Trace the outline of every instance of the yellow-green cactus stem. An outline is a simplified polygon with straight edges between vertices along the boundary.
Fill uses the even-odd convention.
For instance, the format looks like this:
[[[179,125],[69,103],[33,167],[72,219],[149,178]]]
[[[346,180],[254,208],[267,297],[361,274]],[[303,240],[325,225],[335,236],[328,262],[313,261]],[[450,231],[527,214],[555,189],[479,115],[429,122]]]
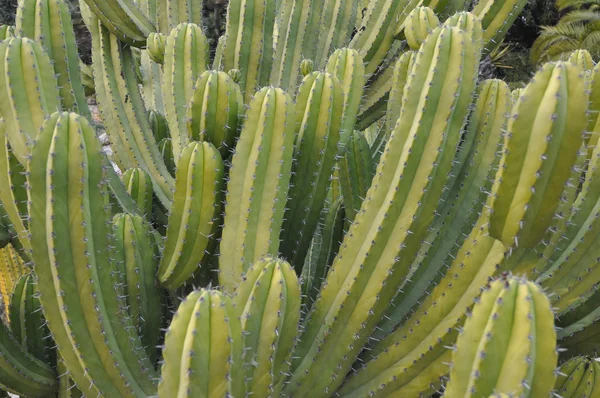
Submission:
[[[163,362],[158,391],[158,398],[187,397],[243,397],[245,392],[244,370],[242,365],[243,345],[242,331],[239,316],[229,297],[215,290],[202,290],[191,292],[179,306],[166,333],[163,351]]]
[[[479,61],[476,48],[468,34],[457,28],[440,27],[430,34],[423,44],[412,69],[412,76],[407,87],[406,102],[395,130],[391,134],[362,207],[349,230],[306,323],[292,366],[293,374],[284,392],[298,397],[309,396],[331,396],[342,383],[347,372],[383,315],[384,311],[409,271],[410,265],[433,220],[436,207],[444,189],[474,92]],[[396,145],[404,141],[407,145]]]
[[[365,70],[362,59],[357,50],[343,48],[335,51],[329,58],[326,67],[326,71],[337,77],[342,86],[344,98],[343,99],[343,116],[340,134],[342,143],[349,138],[354,128],[361,99],[363,94],[363,90],[365,83]]]
[[[277,255],[279,251],[280,235],[289,187],[294,147],[296,114],[294,105],[290,96],[280,89],[267,87],[260,90],[249,104],[242,130],[232,158],[226,197],[224,224],[220,246],[219,269],[219,283],[226,291],[232,292],[239,282],[242,274],[253,263],[268,254]]]
[[[228,3],[226,29],[222,63],[224,72],[233,69],[239,69],[241,73],[239,82],[245,104],[249,103],[251,98],[260,87],[266,86],[269,82],[274,56],[273,40],[277,1],[253,0],[249,2],[238,0],[233,0]]]
[[[592,398],[600,395],[600,362],[594,359],[580,356],[571,359],[565,363],[559,368],[557,378],[554,387],[554,393],[564,398]]]
[[[302,76],[306,76],[314,71],[314,62],[311,60],[307,59],[303,59],[300,65],[300,70],[302,74]]]
[[[57,364],[58,382],[58,391],[57,398],[82,398],[86,396],[81,390],[83,390],[88,394],[94,394],[94,390],[89,388],[89,391],[85,391],[85,386],[81,386],[77,387],[74,382],[71,378],[63,360],[59,359]]]
[[[174,177],[176,170],[176,163],[174,158],[172,146],[172,142],[170,138],[164,138],[158,143],[158,147],[166,167],[170,174]]]
[[[147,51],[149,56],[152,61],[159,64],[163,64],[164,60],[165,53],[166,47],[166,39],[164,34],[155,32],[149,35],[147,41]]]
[[[0,250],[0,292],[5,308],[9,308],[10,303],[10,299],[14,286],[22,275],[23,275],[31,271],[29,270],[11,243]],[[8,325],[10,322],[7,316],[6,320]],[[5,312],[6,317],[9,312]]]
[[[525,394],[532,397],[545,397],[550,396],[556,377],[555,371],[558,358],[554,325],[554,317],[549,300],[538,285],[522,279],[508,277],[494,281],[482,294],[459,335],[453,355],[449,381],[446,387],[444,396],[450,398],[476,397],[487,396],[494,393],[506,393],[518,396]]]
[[[181,23],[192,23],[201,26],[202,24],[202,11],[204,2],[195,0],[165,0],[167,13],[168,23],[170,27],[174,27]]]
[[[127,304],[135,326],[150,358],[154,360],[158,354],[156,348],[159,338],[162,319],[160,310],[161,302],[160,292],[156,281],[159,253],[151,227],[140,215],[118,214],[113,219],[113,228],[115,251],[115,260],[122,276],[121,280],[124,286]]]
[[[338,252],[345,232],[344,226],[345,222],[345,212],[343,204],[342,197],[338,197],[335,201],[323,209],[320,223],[322,226],[318,228],[313,237],[310,249],[303,267],[301,276],[302,286],[302,299],[309,307],[313,304],[328,273],[330,266]]]
[[[579,68],[586,72],[590,71],[594,69],[595,64],[591,55],[588,50],[584,49],[579,49],[573,52],[572,52],[570,56],[568,57],[568,61],[575,64],[579,66]]]
[[[342,120],[344,99],[342,85],[336,77],[328,73],[314,72],[303,79],[296,101],[296,127],[297,131],[294,160],[288,200],[281,235],[282,242],[281,251],[283,257],[292,264],[298,273],[300,272],[314,232],[317,225],[337,158]]]
[[[151,175],[156,196],[165,208],[170,208],[173,193],[174,181],[165,165],[150,127],[136,72],[137,66],[130,48],[120,41],[106,29],[94,15],[81,6],[82,15],[86,15],[90,21],[87,25],[92,33],[92,56],[96,93],[98,104],[114,155],[113,159],[121,170],[136,167],[142,168]]]
[[[297,338],[301,303],[300,288],[296,274],[290,264],[280,259],[267,257],[255,263],[245,274],[232,299],[236,310],[241,319],[244,353],[244,365],[246,385],[246,394],[259,397],[280,396],[283,384],[288,375],[292,352]]]
[[[218,71],[205,71],[196,81],[193,93],[187,109],[188,131],[189,139],[193,141],[206,141],[210,142],[219,149],[223,158],[228,158],[233,149],[241,122],[240,117],[243,113],[243,99],[238,85],[227,73]]]
[[[16,153],[8,142],[5,128],[6,124],[0,119],[0,202],[2,206],[5,217],[3,221],[10,229],[13,236],[12,243],[22,250],[23,255],[27,257],[30,255],[31,248],[27,223],[28,218],[27,213],[27,199],[25,169],[17,158]]]
[[[514,107],[507,129],[505,140],[504,151],[492,193],[494,197],[493,210],[490,221],[490,234],[508,246],[516,246],[526,248],[534,247],[542,238],[551,222],[581,145],[586,125],[587,96],[584,87],[584,79],[582,71],[575,65],[567,62],[547,63],[533,78]]]
[[[440,25],[440,21],[432,9],[428,7],[421,7],[414,8],[407,16],[403,26],[401,28],[401,32],[406,40],[411,50],[418,50],[425,39],[427,35],[431,33],[433,29]]]
[[[220,154],[214,146],[207,142],[192,142],[184,149],[179,160],[176,175],[176,185],[174,197],[174,204],[169,217],[165,247],[158,272],[158,278],[162,285],[172,290],[181,286],[195,273],[206,271],[207,264],[216,244],[216,235],[218,227],[218,217],[221,211],[221,206],[224,177],[224,165]]]
[[[52,347],[55,344],[49,336],[49,331],[45,324],[45,320],[43,315],[38,296],[37,286],[37,282],[32,274],[26,274],[21,277],[14,286],[11,297],[9,310],[10,326],[12,332],[15,338],[22,346],[27,351],[41,361],[53,366],[56,359]]]
[[[325,0],[322,9],[316,12],[320,14],[319,29],[320,34],[316,36],[316,41],[314,36],[309,36],[310,43],[313,47],[307,49],[305,56],[314,59],[317,65],[317,70],[323,70],[327,57],[337,49],[347,46],[350,41],[357,20],[362,17],[358,12],[359,0]],[[313,7],[318,10],[320,6],[315,4]]]
[[[168,123],[165,117],[160,113],[154,110],[150,110],[148,113],[148,118],[151,129],[155,138],[156,142],[159,142],[166,138],[170,138]]]
[[[16,235],[13,229],[6,213],[0,199],[0,249],[5,247],[13,240]]]
[[[511,0],[507,1],[501,0],[480,0],[475,6],[472,12],[481,22],[483,30],[483,37],[484,53],[488,54],[501,44],[509,29],[521,13],[528,0]]]
[[[137,2],[133,0],[120,0],[116,3],[99,0],[83,0],[89,8],[108,30],[120,40],[135,47],[141,47],[145,45],[147,38],[150,33],[155,32],[155,27],[142,10]]]
[[[10,25],[0,25],[0,40],[6,40],[7,38],[14,37],[15,35],[15,27]]]
[[[84,90],[85,97],[95,95],[95,86],[92,68],[88,65],[79,60],[79,66],[81,73],[81,79]]]
[[[393,68],[392,83],[387,104],[387,111],[385,115],[385,125],[386,135],[389,136],[394,129],[402,108],[402,104],[405,86],[409,78],[408,74],[412,67],[417,52],[410,51],[403,54],[398,60]]]
[[[585,141],[588,148],[588,158],[592,156],[592,152],[597,145],[600,131],[600,64],[597,64],[590,73],[590,90],[588,122],[587,128],[588,134],[586,134]]]
[[[200,26],[189,23],[182,23],[173,29],[167,38],[164,65],[163,95],[175,158],[176,162],[189,141],[187,123],[187,106],[193,95],[194,83],[207,68],[208,56],[208,47],[207,40]]]
[[[475,97],[477,98],[470,116],[467,129],[463,137],[458,156],[450,175],[447,191],[438,209],[440,216],[433,226],[413,264],[414,272],[410,277],[411,283],[404,286],[394,299],[384,320],[374,334],[379,339],[392,331],[410,312],[430,287],[443,276],[452,259],[476,224],[488,200],[490,191],[499,162],[503,138],[511,106],[510,91],[506,83],[496,79],[491,79],[480,83]]]
[[[217,46],[215,50],[215,53],[212,66],[212,70],[216,70],[220,71],[223,70],[223,59],[224,55],[223,53],[226,40],[226,36],[221,36],[217,42]],[[239,83],[239,80],[235,81]]]
[[[3,77],[0,81],[0,94],[4,100],[0,101],[0,116],[4,119],[6,131],[11,148],[17,160],[24,166],[29,155],[30,147],[45,119],[48,115],[59,110],[59,95],[53,69],[48,56],[44,51],[41,45],[28,38],[15,37],[0,42],[0,73]]]
[[[80,72],[78,52],[69,6],[64,0],[21,0],[19,4],[16,18],[18,35],[22,37],[28,37],[40,43],[51,60],[54,70],[59,91],[62,108],[81,114],[91,121],[91,114],[87,104]]]
[[[138,397],[156,394],[155,372],[144,351],[132,319],[128,314],[122,287],[116,277],[117,266],[111,257],[110,210],[107,197],[106,174],[103,164],[101,148],[94,131],[85,118],[73,113],[54,113],[44,124],[38,136],[28,163],[28,208],[32,247],[32,259],[40,293],[40,299],[49,328],[72,377],[78,385],[92,385],[104,396]]]
[[[143,214],[148,215],[152,214],[152,206],[153,194],[151,177],[143,169],[137,168],[133,168],[125,171],[121,177],[125,186],[127,191]]]
[[[46,398],[55,397],[58,385],[56,375],[50,366],[34,357],[17,341],[4,322],[0,322],[0,388],[19,396],[30,398]]]
[[[361,132],[354,131],[351,136],[346,145],[343,157],[338,161],[339,167],[339,179],[342,192],[346,216],[349,221],[353,221],[360,210],[361,205],[370,187],[374,172],[374,167],[369,146],[367,140]]]
[[[416,7],[421,5],[421,1],[417,0],[402,1],[396,0],[389,1],[379,0],[369,2],[368,7],[357,34],[353,38],[350,44],[350,47],[358,50],[366,65],[366,73],[370,74],[374,73],[385,57],[392,46],[398,33],[396,27],[402,25],[410,12]]]

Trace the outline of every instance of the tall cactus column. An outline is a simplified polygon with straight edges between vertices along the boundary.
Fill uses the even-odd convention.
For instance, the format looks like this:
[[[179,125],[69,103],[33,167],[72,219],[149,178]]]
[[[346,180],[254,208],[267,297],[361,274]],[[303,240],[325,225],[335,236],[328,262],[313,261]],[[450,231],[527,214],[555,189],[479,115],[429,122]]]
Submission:
[[[154,371],[145,354],[133,321],[127,312],[122,290],[115,278],[116,264],[111,258],[110,220],[109,210],[105,207],[107,202],[106,175],[103,166],[101,149],[95,133],[84,118],[72,113],[55,113],[45,124],[39,135],[28,164],[29,207],[32,253],[42,306],[50,330],[73,378],[78,385],[87,386],[92,383],[103,396],[143,397],[155,394]]]
[[[341,384],[355,359],[369,337],[408,271],[422,239],[426,236],[453,163],[462,128],[472,99],[479,60],[476,48],[469,35],[457,28],[443,27],[435,30],[424,42],[414,64],[407,89],[406,101],[396,128],[393,132],[383,154],[370,190],[343,243],[309,317],[292,366],[293,375],[284,393],[297,397],[320,396],[331,396]],[[401,136],[408,131],[406,140]]]

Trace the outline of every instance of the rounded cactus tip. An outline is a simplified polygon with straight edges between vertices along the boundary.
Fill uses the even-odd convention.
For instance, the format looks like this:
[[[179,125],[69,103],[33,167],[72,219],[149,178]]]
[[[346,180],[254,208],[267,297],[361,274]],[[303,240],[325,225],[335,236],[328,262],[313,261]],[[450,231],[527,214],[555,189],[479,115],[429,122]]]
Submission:
[[[155,62],[161,64],[164,62],[164,58],[166,42],[166,38],[163,34],[155,32],[150,34],[147,39],[147,45],[148,53],[151,59]]]
[[[230,69],[228,72],[228,74],[232,79],[235,83],[239,83],[241,79],[241,71],[238,69]]]
[[[303,59],[300,66],[301,72],[303,76],[306,76],[314,71],[314,63],[312,60],[308,59]]]

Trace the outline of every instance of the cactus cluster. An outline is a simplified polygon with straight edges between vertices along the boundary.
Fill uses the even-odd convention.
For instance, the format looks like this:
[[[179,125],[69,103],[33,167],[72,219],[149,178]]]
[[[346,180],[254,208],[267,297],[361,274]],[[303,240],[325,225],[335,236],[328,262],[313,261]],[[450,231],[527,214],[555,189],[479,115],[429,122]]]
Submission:
[[[93,39],[92,65],[81,65],[65,0],[20,0],[16,26],[0,28],[0,292],[6,313],[0,324],[0,389],[25,397],[429,397],[592,397],[599,396],[600,367],[591,358],[600,347],[600,252],[599,124],[600,70],[585,52],[542,66],[524,89],[511,92],[505,81],[479,79],[479,62],[497,46],[526,3],[522,0],[482,0],[474,5],[464,1],[229,0],[225,33],[212,53],[203,25],[201,2],[190,0],[80,0],[81,13]],[[111,152],[103,150],[85,97],[94,91]]]

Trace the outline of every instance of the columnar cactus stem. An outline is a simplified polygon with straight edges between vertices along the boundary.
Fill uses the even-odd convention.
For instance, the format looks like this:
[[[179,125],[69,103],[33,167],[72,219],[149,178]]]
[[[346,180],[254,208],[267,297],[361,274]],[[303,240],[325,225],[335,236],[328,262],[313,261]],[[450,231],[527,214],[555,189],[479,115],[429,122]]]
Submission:
[[[267,254],[277,255],[279,250],[279,239],[289,187],[294,147],[295,107],[290,97],[283,90],[269,87],[260,90],[251,102],[246,114],[246,119],[233,155],[227,189],[223,232],[220,244],[219,273],[219,284],[227,291],[232,292],[240,280],[242,274],[253,263]]]
[[[344,97],[341,82],[334,76],[328,73],[314,72],[303,79],[296,101],[296,123],[297,133],[290,191],[281,236],[283,243],[281,247],[282,256],[292,264],[298,273],[300,272],[313,235],[317,225],[337,158],[343,111]]]
[[[182,23],[173,29],[167,38],[165,54],[164,69],[163,92],[166,114],[169,126],[175,158],[176,162],[189,141],[188,137],[187,118],[186,113],[188,104],[193,95],[194,83],[206,69],[208,60],[208,47],[205,36],[200,27],[190,23]]]
[[[112,396],[140,397],[155,394],[154,371],[146,356],[125,305],[121,287],[115,277],[116,265],[111,257],[109,232],[110,218],[101,149],[95,133],[84,118],[72,113],[55,113],[44,125],[38,137],[28,164],[28,198],[33,261],[45,317],[58,348],[77,384],[87,385],[91,382],[102,395]]]
[[[531,282],[514,278],[502,278],[491,283],[488,289],[484,291],[459,336],[454,351],[450,374],[450,380],[445,389],[445,397],[451,398],[476,397],[487,396],[493,393],[501,393],[542,397],[550,396],[556,377],[555,369],[558,357],[556,346],[556,333],[554,329],[554,317],[549,300],[537,285]]]
[[[2,299],[4,303],[4,307],[8,310],[10,303],[10,299],[14,286],[20,277],[30,271],[25,265],[22,259],[14,248],[12,244],[9,244],[0,250],[0,294],[2,295]],[[10,319],[5,319],[9,325]],[[8,315],[8,311],[6,311],[6,315]]]
[[[42,398],[55,396],[57,388],[56,376],[53,370],[46,364],[28,353],[14,337],[6,325],[0,321],[0,388],[20,396],[33,398],[38,397]]]
[[[298,323],[300,319],[300,288],[296,274],[289,263],[275,258],[266,258],[257,262],[246,272],[242,281],[236,290],[233,302],[241,319],[244,353],[243,357],[246,386],[246,394],[259,397],[280,396],[282,387],[288,373],[292,354],[298,332]]]
[[[229,297],[215,290],[203,290],[190,293],[179,306],[167,331],[163,353],[163,362],[157,397],[163,398],[191,396],[196,397],[244,397],[245,386],[242,362],[243,351],[241,326],[239,316]]]
[[[335,51],[329,58],[326,67],[327,71],[334,76],[341,82],[344,96],[343,101],[343,116],[340,134],[341,136],[340,141],[344,142],[348,139],[354,128],[365,82],[365,71],[362,59],[357,51],[347,48],[343,48]]]
[[[0,119],[0,203],[3,208],[6,219],[2,221],[9,227],[11,232],[15,235],[12,239],[13,244],[22,249],[22,253],[26,258],[30,255],[31,249],[29,234],[27,227],[27,201],[25,169],[18,160],[14,151],[7,141],[8,136],[5,132],[5,123]]]
[[[600,362],[594,359],[579,356],[573,358],[565,363],[559,368],[559,372],[554,387],[554,392],[564,398],[595,397],[600,393]]]
[[[166,3],[167,15],[169,26],[172,28],[182,23],[192,23],[201,26],[202,24],[202,10],[204,2],[195,0],[164,0]]]
[[[63,0],[21,0],[17,11],[16,26],[19,36],[33,39],[40,43],[52,61],[63,108],[80,114],[91,120],[91,114],[88,108],[80,73],[78,52],[75,35],[73,30],[70,12],[67,3]]]
[[[365,198],[372,181],[374,173],[374,167],[368,142],[362,133],[354,131],[351,136],[346,145],[343,158],[339,162],[339,180],[343,195],[343,199],[346,216],[349,221],[353,221],[360,210],[363,199]]]
[[[366,342],[408,271],[421,241],[426,235],[448,176],[474,90],[478,60],[476,49],[469,36],[457,28],[437,28],[424,42],[414,64],[406,97],[411,99],[405,105],[399,121],[386,146],[370,189],[358,215],[353,223],[335,260],[308,320],[298,348],[292,377],[284,392],[298,397],[315,395],[329,396],[339,387],[361,348]],[[398,146],[397,141],[408,143]]]
[[[120,0],[116,3],[103,0],[80,0],[80,3],[84,1],[90,9],[108,30],[122,41],[127,43],[135,47],[140,47],[146,44],[147,37],[150,33],[155,32],[155,26],[148,18],[134,0]]]
[[[453,168],[445,197],[438,211],[441,216],[434,224],[413,265],[416,271],[410,276],[411,283],[406,285],[394,299],[385,319],[374,334],[376,338],[380,339],[393,330],[410,312],[430,287],[438,281],[446,271],[446,261],[453,259],[472,229],[474,228],[487,201],[500,158],[502,140],[511,107],[510,90],[504,82],[497,80],[485,80],[478,88],[475,105],[471,114],[467,130],[463,138],[457,161]]]
[[[484,53],[488,54],[501,44],[509,29],[521,13],[528,0],[511,0],[507,1],[493,0],[480,0],[473,10],[474,14],[481,22],[484,33],[483,34]]]
[[[176,188],[174,196],[174,204],[169,217],[166,242],[158,273],[159,281],[167,288],[172,290],[181,286],[195,273],[202,272],[206,275],[205,269],[216,244],[216,235],[218,226],[217,219],[221,209],[221,200],[223,187],[224,167],[220,153],[213,145],[207,142],[192,142],[183,150],[178,165],[176,179]]]
[[[387,103],[387,111],[385,116],[386,122],[385,121],[386,137],[390,135],[394,129],[402,108],[403,99],[405,86],[408,80],[408,74],[412,67],[416,53],[411,51],[405,53],[399,58],[394,67],[391,83],[391,88],[389,92],[389,97]]]
[[[0,103],[0,116],[4,119],[9,142],[16,159],[25,166],[28,157],[31,145],[47,116],[59,109],[59,95],[53,69],[49,58],[40,45],[28,38],[15,37],[0,42],[0,77],[0,95],[3,99]]]
[[[158,343],[161,325],[161,295],[156,282],[159,252],[151,228],[141,216],[126,214],[117,214],[113,219],[115,254],[115,259],[124,286],[127,304],[135,326],[150,358],[154,361],[158,355],[156,347]]]
[[[137,168],[133,168],[125,171],[122,176],[122,179],[127,191],[132,198],[143,215],[152,215],[152,210],[153,194],[151,177],[143,169]]]
[[[400,34],[404,36],[411,50],[418,50],[421,44],[425,39],[427,35],[431,33],[433,29],[439,26],[440,22],[438,18],[432,9],[428,7],[417,7],[408,14],[404,23],[400,28]]]
[[[188,131],[189,138],[194,141],[201,140],[210,142],[219,149],[223,158],[227,159],[234,148],[240,122],[240,117],[243,113],[243,99],[238,85],[226,72],[212,71],[206,71],[196,81],[190,103],[187,107]]]
[[[273,46],[274,28],[276,13],[276,1],[268,0],[232,0],[228,4],[225,40],[223,47],[223,70],[227,72],[231,69],[237,69],[241,71],[241,77],[239,82],[245,103],[249,103],[256,90],[268,84],[273,62]]]
[[[534,77],[513,109],[513,115],[509,121],[503,156],[493,189],[494,201],[490,224],[490,232],[492,236],[502,241],[505,245],[532,248],[541,240],[551,222],[571,170],[583,141],[583,135],[587,123],[586,112],[587,96],[585,92],[583,73],[575,64],[564,62],[546,64]]]
[[[38,296],[37,283],[32,274],[26,274],[19,279],[14,287],[11,298],[9,314],[11,330],[15,338],[22,346],[25,350],[40,360],[48,364],[53,366],[56,359],[52,349],[53,341],[49,337],[49,331],[45,324]]]
[[[100,23],[92,14],[88,12],[90,30],[92,34],[94,75],[96,80],[96,92],[106,128],[115,154],[115,161],[121,169],[136,167],[142,168],[151,175],[156,196],[165,207],[169,209],[173,193],[174,181],[166,167],[157,146],[148,121],[135,72],[135,63],[131,51],[104,27]],[[82,6],[82,14],[86,11]]]

